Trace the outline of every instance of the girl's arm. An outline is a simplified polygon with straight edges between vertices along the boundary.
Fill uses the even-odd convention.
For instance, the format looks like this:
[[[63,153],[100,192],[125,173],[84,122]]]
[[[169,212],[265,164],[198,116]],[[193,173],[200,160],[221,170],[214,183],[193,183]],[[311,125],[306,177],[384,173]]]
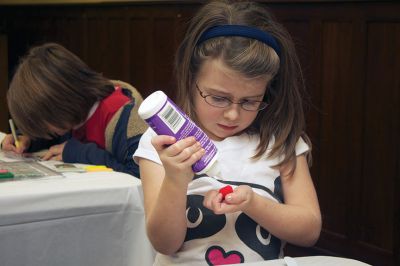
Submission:
[[[270,233],[291,243],[302,246],[312,246],[318,240],[322,224],[320,211],[317,196],[311,177],[305,156],[301,155],[297,157],[296,168],[292,176],[287,176],[289,170],[287,166],[281,169],[281,176],[284,199],[284,203],[277,203],[262,197],[254,192],[252,198],[244,212],[257,222],[263,227],[268,229]]]
[[[163,164],[162,166],[146,159],[140,158],[139,163],[144,196],[144,204],[146,219],[147,234],[153,246],[158,252],[169,255],[174,253],[182,246],[186,233],[187,226],[186,217],[186,212],[187,188],[194,175],[191,166],[204,155],[204,150],[202,150],[200,144],[196,142],[194,138],[189,138],[176,142],[173,138],[165,136],[156,136],[152,142],[158,153]],[[167,147],[170,144],[174,144]]]
[[[170,178],[164,178],[164,168],[160,165],[146,159],[140,159],[139,163],[144,197],[144,205],[146,217],[146,226],[149,239],[156,250],[161,253],[166,254],[171,254],[177,251],[182,244],[184,240],[186,232],[186,197],[187,185],[183,184],[177,184]]]
[[[316,192],[311,178],[305,156],[301,155],[296,157],[297,163],[296,168],[292,175],[288,176],[289,170],[288,166],[283,166],[280,170],[284,199],[284,203],[279,203],[263,197],[256,193],[248,186],[239,186],[222,201],[222,195],[216,191],[210,191],[207,196],[204,205],[208,208],[212,209],[216,214],[229,213],[240,211],[245,213],[261,226],[266,229],[273,235],[288,242],[301,246],[312,246],[317,240],[321,230],[321,216]]]

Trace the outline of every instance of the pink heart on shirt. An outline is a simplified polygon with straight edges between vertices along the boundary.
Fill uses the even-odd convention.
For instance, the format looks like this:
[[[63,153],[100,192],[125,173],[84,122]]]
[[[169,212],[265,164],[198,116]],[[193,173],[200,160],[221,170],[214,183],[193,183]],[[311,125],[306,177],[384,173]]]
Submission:
[[[225,252],[224,249],[218,246],[211,246],[207,251],[205,257],[205,258],[209,265],[220,265],[233,264],[242,263],[244,262],[244,258],[242,254],[240,252],[236,251]]]

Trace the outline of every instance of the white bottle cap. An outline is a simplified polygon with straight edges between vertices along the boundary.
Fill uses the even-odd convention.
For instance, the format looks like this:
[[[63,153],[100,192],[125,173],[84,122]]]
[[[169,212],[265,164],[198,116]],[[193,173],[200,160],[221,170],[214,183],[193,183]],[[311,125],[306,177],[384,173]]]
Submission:
[[[203,170],[199,172],[196,173],[199,174],[206,174],[211,177],[221,176],[220,175],[220,170],[218,166],[218,162],[217,157],[218,159],[218,153],[217,153]]]
[[[145,99],[144,100],[139,107],[138,112],[139,116],[143,119],[147,119],[151,117],[155,114],[162,108],[164,104],[167,99],[167,95],[162,91],[156,91],[150,95]]]

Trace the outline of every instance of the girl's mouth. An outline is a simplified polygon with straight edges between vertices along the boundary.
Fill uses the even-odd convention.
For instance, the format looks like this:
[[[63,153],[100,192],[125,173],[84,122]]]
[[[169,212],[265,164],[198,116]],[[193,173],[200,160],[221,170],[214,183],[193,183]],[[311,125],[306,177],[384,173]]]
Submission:
[[[235,130],[237,127],[238,126],[228,126],[220,124],[217,125],[224,130],[229,131]]]

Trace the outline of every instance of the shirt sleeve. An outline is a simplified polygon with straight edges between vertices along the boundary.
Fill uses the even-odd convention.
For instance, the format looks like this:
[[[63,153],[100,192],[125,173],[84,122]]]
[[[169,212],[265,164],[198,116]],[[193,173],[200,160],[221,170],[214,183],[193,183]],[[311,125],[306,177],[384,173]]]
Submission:
[[[295,148],[295,152],[296,156],[299,156],[310,150],[310,148],[306,142],[300,137],[296,143]],[[271,165],[277,165],[283,161],[284,160],[284,156],[282,155],[280,155],[273,158],[268,157],[268,158],[270,161]],[[273,144],[273,141],[270,145],[271,148]],[[269,153],[270,149],[270,147],[268,151]]]
[[[159,157],[157,152],[151,143],[152,138],[157,135],[152,128],[148,128],[141,138],[137,149],[133,155],[133,159],[137,164],[139,158],[144,158],[152,161],[158,164],[162,165],[162,163]]]
[[[139,169],[137,164],[131,159],[127,161],[122,162],[117,159],[114,155],[107,151],[99,147],[93,142],[87,143],[83,143],[79,141],[72,137],[66,144],[64,148],[62,156],[64,162],[69,163],[80,163],[98,165],[104,165],[113,169],[113,170],[130,174],[136,177],[139,177]],[[140,135],[136,138],[139,139]]]
[[[296,144],[295,148],[296,156],[298,156],[310,150],[310,148],[307,143],[303,140],[304,139],[300,137]]]

